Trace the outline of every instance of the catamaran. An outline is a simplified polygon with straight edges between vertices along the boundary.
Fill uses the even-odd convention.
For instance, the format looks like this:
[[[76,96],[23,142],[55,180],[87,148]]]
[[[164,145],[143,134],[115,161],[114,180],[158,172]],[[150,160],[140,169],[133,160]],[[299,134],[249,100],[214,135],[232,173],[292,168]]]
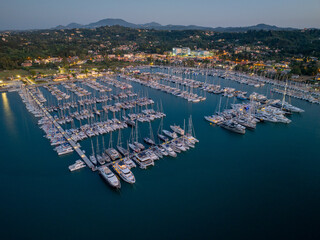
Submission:
[[[154,161],[151,159],[150,158],[145,152],[141,152],[136,154],[135,154],[133,158],[134,161],[138,164],[141,169],[145,169],[150,166],[154,166]]]
[[[121,158],[121,156],[119,152],[115,149],[113,148],[112,143],[112,131],[110,134],[109,147],[105,152],[108,154],[112,161],[114,161],[119,158]]]

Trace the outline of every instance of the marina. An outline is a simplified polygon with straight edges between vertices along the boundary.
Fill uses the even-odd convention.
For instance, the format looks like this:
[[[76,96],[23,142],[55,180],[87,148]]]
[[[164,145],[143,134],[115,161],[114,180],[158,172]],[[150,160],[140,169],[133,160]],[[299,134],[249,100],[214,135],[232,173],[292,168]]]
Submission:
[[[192,104],[207,100],[206,93],[220,95],[215,114],[203,117],[210,124],[241,135],[245,134],[247,129],[256,130],[258,122],[284,123],[288,124],[292,121],[286,116],[295,113],[304,113],[303,109],[294,106],[285,101],[288,87],[287,82],[283,92],[279,91],[276,93],[282,94],[282,100],[269,98],[261,93],[242,91],[233,86],[221,86],[220,81],[216,84],[210,79],[214,77],[229,78],[241,85],[246,84],[256,89],[265,87],[264,83],[257,86],[261,79],[243,76],[222,74],[218,72],[205,72],[192,69],[164,69],[158,68],[156,72],[151,69],[141,69],[141,75],[137,78],[121,75],[117,78],[108,76],[98,79],[85,79],[78,82],[66,83],[59,85],[46,85],[41,88],[26,88],[22,87],[19,93],[29,112],[39,119],[38,123],[59,156],[70,154],[75,151],[81,159],[68,167],[70,171],[79,170],[86,165],[93,171],[97,171],[111,187],[117,189],[121,188],[120,180],[132,184],[136,182],[135,178],[130,169],[137,167],[144,169],[155,166],[155,162],[167,156],[176,158],[178,154],[194,148],[198,140],[195,136],[194,128],[191,116],[183,123],[182,127],[174,123],[167,129],[163,128],[164,119],[168,115],[163,112],[162,102],[158,103],[155,111],[155,101],[147,96],[143,96],[133,91],[133,86],[127,82],[132,82],[186,99]],[[80,141],[84,141],[90,139],[91,150],[86,150],[90,153],[88,157],[86,151],[81,149]],[[142,136],[139,125],[148,122],[149,133]],[[156,135],[152,127],[152,120],[161,119]],[[128,128],[130,135],[123,139],[121,132]],[[117,143],[114,148],[112,133],[117,133]],[[105,144],[104,135],[109,135],[108,147]],[[198,80],[198,75],[205,77]],[[99,135],[101,139],[99,144]]]
[[[92,224],[88,229],[104,229],[107,222],[117,231],[121,231],[122,227],[115,223],[130,215],[133,219],[139,215],[141,221],[150,222],[150,214],[140,214],[145,211],[154,212],[153,216],[164,220],[159,226],[182,226],[196,220],[213,223],[211,217],[203,217],[202,212],[221,219],[232,208],[232,217],[240,216],[244,218],[258,209],[263,216],[274,220],[274,215],[265,206],[276,207],[271,203],[277,200],[278,212],[289,211],[301,212],[295,205],[289,206],[293,198],[300,204],[306,203],[300,197],[307,198],[310,206],[315,210],[319,198],[317,188],[319,162],[316,157],[317,144],[320,140],[318,135],[320,124],[314,120],[319,118],[319,106],[299,99],[286,97],[286,102],[305,111],[284,115],[292,121],[289,125],[265,121],[257,124],[254,131],[247,128],[245,134],[236,134],[220,127],[214,127],[204,120],[204,116],[210,116],[218,111],[233,110],[232,106],[250,105],[251,100],[242,100],[225,97],[221,94],[206,94],[206,100],[198,103],[193,103],[180,98],[134,82],[129,82],[132,86],[131,91],[143,97],[153,98],[153,110],[165,113],[165,117],[151,121],[156,146],[145,144],[143,138],[150,137],[150,122],[138,122],[138,142],[144,145],[146,149],[153,148],[156,158],[152,153],[143,151],[135,153],[129,148],[132,159],[125,158],[117,147],[119,130],[112,131],[113,146],[122,156],[123,160],[135,177],[136,182],[132,185],[124,181],[114,172],[104,150],[109,148],[110,132],[89,137],[78,141],[89,160],[92,153],[92,144],[97,161],[95,173],[84,163],[86,167],[70,172],[69,166],[82,159],[76,151],[58,156],[53,149],[59,145],[54,145],[45,137],[46,133],[39,127],[38,122],[44,116],[40,109],[28,108],[34,112],[29,113],[16,92],[3,94],[1,100],[1,114],[4,125],[0,127],[3,134],[2,145],[7,151],[3,152],[2,177],[7,184],[2,188],[9,192],[12,187],[19,193],[3,196],[3,203],[12,201],[15,196],[24,196],[24,205],[29,206],[36,205],[43,213],[26,212],[26,216],[33,216],[30,224],[39,224],[44,227],[41,221],[44,212],[53,217],[58,213],[64,215],[68,211],[67,221],[78,224],[79,214],[88,214]],[[255,91],[254,97],[263,101],[262,95],[269,99],[279,99],[282,106],[283,95],[271,91],[267,84],[260,88],[217,77],[207,76],[207,82],[220,83],[222,88],[230,87],[247,93],[247,98]],[[178,144],[164,143],[173,139],[164,134],[163,129],[173,133],[176,125],[183,129],[185,120],[185,137],[192,139],[188,134],[188,119],[191,114],[196,136],[200,143],[188,144],[189,150],[185,151]],[[70,95],[69,99],[59,101],[41,86],[40,90],[47,101],[42,103],[46,108],[57,107],[57,111],[48,111],[52,116],[61,114],[61,107],[77,103],[78,109],[70,107],[70,112],[79,111],[79,99],[56,84],[57,88]],[[66,131],[73,128],[78,129],[88,123],[88,119],[79,119],[73,118],[73,122],[58,124]],[[132,127],[120,129],[122,148],[126,150],[131,138]],[[183,218],[178,214],[196,203],[198,214]],[[105,173],[118,180],[122,188],[112,187],[102,174],[103,168]],[[132,222],[128,227],[130,232],[142,234],[138,229],[141,224]],[[143,231],[155,231],[159,227],[149,223]],[[11,208],[2,210],[4,216],[10,216],[15,210]],[[102,114],[106,114],[102,107],[105,102],[95,103]],[[86,231],[80,230],[71,233],[80,238]],[[251,206],[245,212],[241,212],[236,206]],[[246,224],[256,223],[257,219],[245,219]],[[293,191],[302,184],[306,186],[306,190]],[[266,220],[258,218],[258,222],[271,227]],[[121,94],[113,91],[106,93],[107,97]],[[100,116],[94,114],[93,123],[100,121]],[[264,189],[270,189],[278,194],[266,194]],[[115,101],[112,96],[106,105],[114,105]],[[205,81],[206,76],[198,75],[198,81]],[[13,146],[21,145],[21,151],[15,151]],[[113,119],[113,112],[108,111],[108,119]],[[86,98],[100,97],[96,92]],[[101,166],[98,160],[102,156],[105,161]],[[81,209],[71,207],[80,202]],[[181,237],[186,231],[176,230]],[[192,90],[204,95],[200,88]],[[111,223],[105,216],[114,216]],[[120,120],[120,111],[115,113],[117,119]],[[158,202],[159,210],[155,211],[155,202]],[[291,220],[280,217],[279,222]],[[107,121],[107,116],[101,116],[102,121]],[[185,196],[186,201],[181,203],[181,196]],[[57,137],[54,142],[58,144],[61,139]],[[59,222],[56,218],[57,226],[64,227]],[[143,205],[141,199],[149,199]],[[69,198],[58,198],[62,194]],[[61,204],[61,208],[55,208],[56,204]],[[154,68],[148,71],[162,71]],[[130,108],[125,116],[129,118]],[[177,132],[178,140],[183,140]],[[18,217],[14,222],[22,222]],[[171,218],[164,217],[175,213]],[[38,95],[39,91],[34,91],[34,95]],[[48,234],[40,230],[39,234]],[[55,127],[55,132],[62,133]],[[108,167],[111,173],[107,171],[104,167]],[[34,193],[35,189],[42,194]],[[164,141],[158,137],[163,135]],[[23,222],[29,222],[24,217]],[[205,227],[199,227],[205,232]],[[55,202],[48,202],[48,198]],[[46,207],[42,206],[46,201]]]
[[[132,88],[130,84],[122,83],[116,79],[106,78],[100,82],[109,84],[116,88],[120,88],[122,92],[117,95],[112,94],[106,95],[105,93],[113,90],[93,80],[85,80],[80,86],[86,86],[105,95],[100,95],[99,98],[87,98],[93,93],[73,83],[61,85],[67,92],[60,91],[59,86],[43,86],[58,100],[58,105],[49,105],[49,101],[45,98],[42,92],[39,88],[35,88],[21,87],[19,94],[26,107],[35,117],[39,118],[38,123],[41,129],[46,133],[45,137],[49,139],[52,146],[56,146],[54,149],[59,156],[76,152],[82,160],[78,160],[73,164],[68,167],[71,172],[81,169],[86,165],[93,171],[98,171],[101,176],[112,188],[120,189],[122,185],[115,180],[114,172],[120,179],[133,185],[136,181],[134,176],[130,169],[138,165],[141,169],[145,169],[151,166],[155,166],[154,161],[167,156],[177,157],[176,153],[180,153],[189,149],[189,145],[193,147],[197,140],[194,136],[194,131],[191,115],[189,119],[188,134],[185,135],[185,130],[177,125],[170,126],[173,132],[166,130],[161,130],[172,139],[160,138],[162,140],[166,140],[163,144],[159,139],[159,144],[156,144],[151,126],[151,122],[157,119],[161,118],[161,128],[163,123],[163,118],[167,116],[161,110],[155,111],[153,108],[154,101],[150,98],[144,97],[140,98],[136,98],[138,95],[130,91],[124,92],[127,88]],[[149,122],[149,137],[144,137],[143,140],[148,146],[144,146],[139,140],[138,122]],[[110,133],[109,146],[106,148],[103,137],[103,145],[101,150],[97,137],[95,149],[92,139],[92,137]],[[131,131],[130,144],[127,140],[127,148],[122,147],[122,142],[121,131],[129,126],[133,129]],[[80,141],[90,137],[91,147],[91,154],[88,158],[85,151],[81,149]],[[117,150],[113,146],[112,131],[119,131],[118,135]],[[64,129],[61,125],[67,126],[69,122],[72,128]],[[113,105],[106,105],[109,100],[114,100]],[[75,128],[75,119],[79,122],[79,128]],[[58,115],[52,116],[49,112],[53,113],[58,111]],[[81,120],[88,121],[83,126]],[[119,112],[119,121],[116,117],[117,112]],[[97,103],[100,103],[101,109],[98,109]],[[113,118],[109,120],[109,111]],[[126,101],[121,99],[133,98]],[[76,109],[72,113],[70,109]],[[128,115],[125,110],[130,111]],[[73,98],[77,98],[76,102]],[[149,104],[152,108],[148,108]],[[176,134],[179,133],[180,137]]]
[[[0,199],[0,237],[5,240],[86,240],[90,239],[177,240],[319,240],[320,192],[320,0],[292,1],[139,1],[35,1],[5,1],[1,4],[0,41]]]

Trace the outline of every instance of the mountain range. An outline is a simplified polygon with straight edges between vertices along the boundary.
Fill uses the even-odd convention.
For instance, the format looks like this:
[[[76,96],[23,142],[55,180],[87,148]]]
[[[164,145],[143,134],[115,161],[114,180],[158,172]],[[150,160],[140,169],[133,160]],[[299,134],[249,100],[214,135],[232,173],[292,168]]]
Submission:
[[[65,26],[60,25],[52,29],[66,29],[83,28],[87,28],[91,29],[106,26],[113,26],[117,25],[130,28],[143,29],[167,30],[206,30],[218,32],[245,32],[251,30],[263,30],[267,31],[271,30],[276,31],[283,31],[281,30],[287,31],[298,30],[294,28],[285,28],[279,27],[272,25],[262,24],[258,24],[253,26],[241,27],[215,27],[217,28],[199,26],[193,25],[162,25],[156,22],[152,22],[143,24],[136,24],[128,22],[122,19],[107,18],[102,20],[85,25],[80,24],[76,23],[71,23]]]

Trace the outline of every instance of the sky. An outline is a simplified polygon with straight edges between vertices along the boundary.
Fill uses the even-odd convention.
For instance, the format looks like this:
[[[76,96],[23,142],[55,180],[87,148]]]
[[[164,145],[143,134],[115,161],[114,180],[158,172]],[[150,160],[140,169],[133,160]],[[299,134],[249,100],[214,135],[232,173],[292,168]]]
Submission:
[[[133,23],[138,24],[150,22],[154,21],[164,25],[168,24],[191,25],[195,25],[211,27],[232,27],[256,25],[262,23],[284,27],[309,28],[311,27],[320,28],[320,0],[218,0],[117,0],[10,0],[0,0],[0,30],[7,30],[16,29],[20,30],[29,29],[42,29],[54,27],[58,25],[66,25],[72,22],[86,24],[107,18],[120,18]]]

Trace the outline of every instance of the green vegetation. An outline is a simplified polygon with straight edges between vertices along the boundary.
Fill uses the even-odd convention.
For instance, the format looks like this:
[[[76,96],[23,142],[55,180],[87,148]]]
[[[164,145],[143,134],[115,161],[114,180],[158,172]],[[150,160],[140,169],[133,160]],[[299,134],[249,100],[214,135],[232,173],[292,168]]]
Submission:
[[[303,75],[312,76],[316,75],[320,66],[314,61],[307,62],[305,61],[294,61],[296,62],[292,62],[291,67],[292,70],[291,71],[292,74]]]
[[[22,77],[30,75],[31,74],[27,71],[22,69],[18,69],[14,70],[8,70],[0,71],[0,79],[3,79],[4,80],[11,77],[15,77],[20,76]]]
[[[221,53],[225,51],[231,54],[231,59],[258,60],[282,60],[287,57],[291,57],[295,56],[304,58],[311,56],[320,58],[320,30],[274,31],[251,31],[239,33],[215,33],[208,31],[193,30],[177,31],[149,30],[133,29],[117,26],[110,27],[102,27],[95,29],[48,30],[4,33],[1,34],[5,41],[0,39],[0,70],[6,69],[7,70],[20,68],[21,64],[27,59],[47,58],[48,56],[57,57],[62,57],[63,61],[59,64],[51,64],[43,66],[39,65],[37,68],[54,68],[58,65],[67,67],[68,63],[67,59],[71,56],[77,56],[81,59],[87,59],[96,54],[104,55],[109,54],[121,54],[130,52],[163,53],[170,50],[174,47],[179,46],[202,49],[214,49]],[[241,47],[261,50],[254,53],[246,51],[238,52],[234,50]],[[106,59],[103,63],[106,66],[114,64]],[[299,72],[298,68],[294,71]]]
[[[42,68],[28,68],[29,74],[32,76],[39,74],[46,75],[50,75],[54,74],[58,72],[58,69]]]

